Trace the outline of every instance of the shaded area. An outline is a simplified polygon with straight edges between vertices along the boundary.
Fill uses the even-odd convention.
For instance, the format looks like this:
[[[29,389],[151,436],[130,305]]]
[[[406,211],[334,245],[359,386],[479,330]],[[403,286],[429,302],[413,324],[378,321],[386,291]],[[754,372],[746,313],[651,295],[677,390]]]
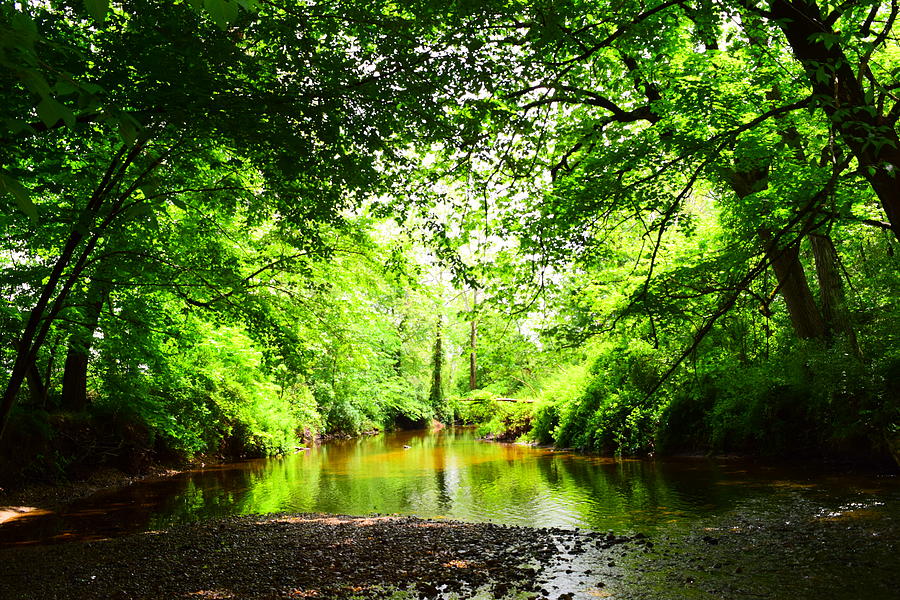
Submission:
[[[627,598],[668,600],[730,598],[782,598],[794,600],[817,600],[823,598],[864,598],[868,600],[888,600],[897,598],[900,586],[900,523],[895,504],[852,502],[827,509],[810,500],[795,497],[792,502],[774,506],[758,507],[751,506],[719,517],[701,520],[688,531],[676,534],[662,534],[640,552],[628,552],[623,565],[625,579],[621,584]]]

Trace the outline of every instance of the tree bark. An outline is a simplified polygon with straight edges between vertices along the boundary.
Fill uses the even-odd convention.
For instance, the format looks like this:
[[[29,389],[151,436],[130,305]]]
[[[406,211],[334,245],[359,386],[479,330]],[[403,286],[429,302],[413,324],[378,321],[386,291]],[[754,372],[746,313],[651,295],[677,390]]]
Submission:
[[[797,242],[785,248],[774,247],[771,233],[766,230],[760,230],[760,236],[767,246],[767,252],[778,283],[778,289],[785,302],[793,329],[800,339],[825,339],[825,324],[808,284],[804,268],[799,259],[800,244]]]
[[[102,308],[109,296],[110,288],[109,282],[96,277],[91,282],[85,298],[85,306],[82,324],[76,325],[70,335],[64,368],[61,407],[67,410],[78,411],[82,410],[88,405],[87,388],[87,378],[90,353]]]
[[[32,362],[28,367],[25,376],[31,400],[35,405],[45,406],[48,396],[47,386],[37,366],[36,360]],[[18,353],[20,350],[18,342],[14,342],[13,345]]]
[[[820,292],[820,303],[825,324],[827,338],[831,340],[838,336],[845,336],[857,357],[862,356],[850,319],[843,287],[837,267],[838,261],[836,250],[830,236],[824,233],[811,233],[808,237],[812,246]]]
[[[443,409],[443,400],[442,373],[443,363],[442,336],[442,318],[439,316],[437,321],[436,334],[433,357],[433,364],[432,383],[429,398],[432,407],[439,411]]]
[[[867,97],[855,68],[864,69],[865,65],[853,65],[838,42],[832,27],[826,23],[819,7],[813,0],[770,0],[770,18],[783,32],[796,58],[803,66],[814,93],[825,113],[857,160],[865,177],[880,201],[895,236],[900,240],[900,139],[895,128],[895,120],[882,114],[875,102],[875,95]]]
[[[81,277],[88,259],[127,198],[134,192],[142,179],[162,162],[162,157],[158,158],[125,190],[114,199],[106,216],[85,236],[84,228],[95,224],[108,195],[124,176],[127,169],[142,151],[144,142],[134,145],[127,155],[124,147],[114,156],[108,168],[84,210],[78,223],[71,231],[49,276],[43,285],[40,296],[31,312],[18,342],[16,357],[0,402],[0,439],[2,439],[14,403],[30,368],[34,366],[37,355],[54,321],[62,308],[73,286]]]
[[[476,350],[477,332],[477,328],[475,311],[477,306],[477,291],[473,291],[472,317],[470,323],[470,335],[469,388],[470,391],[477,389],[477,354]]]
[[[809,286],[803,265],[799,259],[800,244],[799,240],[784,249],[775,245],[771,232],[764,228],[760,228],[757,233],[766,248],[766,252],[777,279],[778,290],[785,302],[794,332],[801,339],[825,339],[825,324]],[[730,182],[732,188],[739,197],[744,198],[766,187],[767,169],[749,171],[736,169],[731,173]]]
[[[43,407],[47,404],[48,392],[47,386],[41,376],[36,363],[32,363],[29,368],[27,374],[27,382],[32,403]]]

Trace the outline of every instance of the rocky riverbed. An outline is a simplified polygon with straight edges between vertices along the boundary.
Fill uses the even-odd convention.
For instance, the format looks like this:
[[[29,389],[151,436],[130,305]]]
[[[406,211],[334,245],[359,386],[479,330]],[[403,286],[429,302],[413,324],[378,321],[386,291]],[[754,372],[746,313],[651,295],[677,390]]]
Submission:
[[[390,515],[350,516],[314,514],[282,514],[233,517],[99,541],[9,546],[0,549],[0,598],[7,600],[83,599],[302,598],[441,598],[576,599],[603,598],[638,599],[789,598],[793,600],[832,598],[894,599],[900,586],[900,548],[896,523],[849,511],[843,514],[807,512],[800,505],[790,519],[745,519],[733,514],[676,535],[621,535],[573,529],[517,527]]]
[[[618,577],[614,559],[629,548],[643,547],[650,542],[643,536],[631,537],[563,529],[540,529],[392,516],[360,517],[298,514],[237,517],[143,533],[110,540],[40,546],[8,547],[0,551],[4,567],[0,579],[0,597],[5,599],[182,598],[467,598],[573,598],[576,593],[603,597]],[[580,557],[603,553],[607,560],[591,569],[579,564]]]

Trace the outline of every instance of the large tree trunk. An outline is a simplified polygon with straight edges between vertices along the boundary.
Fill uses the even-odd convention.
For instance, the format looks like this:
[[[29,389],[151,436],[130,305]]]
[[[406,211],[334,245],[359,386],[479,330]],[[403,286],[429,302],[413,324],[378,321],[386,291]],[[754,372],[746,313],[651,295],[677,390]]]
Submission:
[[[862,173],[878,197],[896,236],[900,240],[900,143],[892,118],[886,117],[875,103],[875,97],[866,95],[857,71],[862,66],[853,64],[843,50],[831,25],[826,24],[819,6],[811,0],[770,0],[771,19],[783,32],[796,58],[805,68],[810,85],[821,106],[859,163]]]
[[[799,339],[825,339],[825,324],[808,284],[804,268],[799,258],[800,243],[798,241],[785,248],[780,248],[774,245],[771,233],[766,230],[760,230],[760,236],[766,244],[769,257],[778,282],[779,291],[785,302],[793,329]]]
[[[102,308],[109,296],[110,283],[95,276],[90,285],[85,299],[83,319],[80,324],[76,325],[70,335],[64,369],[61,405],[65,409],[75,411],[83,410],[88,405],[87,388],[87,378],[90,353]]]
[[[830,340],[838,336],[844,336],[851,346],[857,356],[861,358],[861,353],[854,330],[850,321],[843,287],[837,267],[838,263],[836,250],[829,235],[822,233],[810,233],[809,238],[813,250],[820,293],[820,301],[826,329],[826,336]]]
[[[760,228],[757,233],[765,247],[778,283],[778,290],[785,302],[793,330],[799,339],[825,339],[825,324],[809,286],[803,265],[799,259],[800,241],[796,240],[786,247],[778,247],[770,231]],[[733,170],[730,179],[731,187],[739,197],[744,198],[766,187],[767,169],[753,170]]]

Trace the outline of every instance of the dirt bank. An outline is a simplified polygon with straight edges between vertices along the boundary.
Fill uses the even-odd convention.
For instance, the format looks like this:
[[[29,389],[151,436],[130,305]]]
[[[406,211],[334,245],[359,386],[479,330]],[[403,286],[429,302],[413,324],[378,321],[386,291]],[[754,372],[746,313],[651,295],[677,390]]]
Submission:
[[[84,479],[51,483],[31,483],[9,488],[0,488],[0,524],[13,512],[21,512],[26,509],[56,510],[62,506],[71,502],[91,495],[101,490],[122,487],[140,481],[174,475],[198,467],[200,463],[187,462],[177,465],[153,465],[140,475],[128,474],[114,468],[95,468]]]

